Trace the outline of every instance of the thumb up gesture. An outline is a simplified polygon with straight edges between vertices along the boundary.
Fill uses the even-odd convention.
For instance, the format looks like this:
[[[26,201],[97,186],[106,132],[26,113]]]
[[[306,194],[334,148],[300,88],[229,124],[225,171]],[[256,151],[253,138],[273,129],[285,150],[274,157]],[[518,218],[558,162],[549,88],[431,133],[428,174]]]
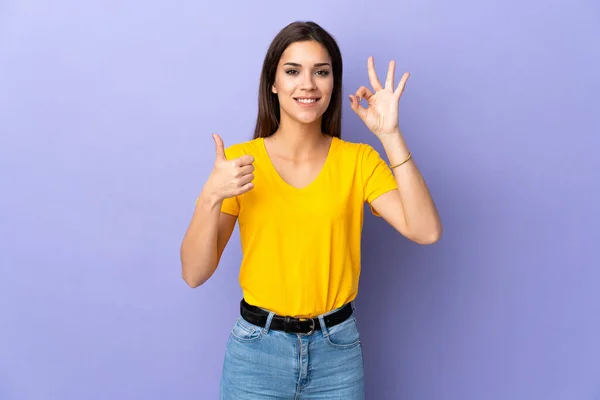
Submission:
[[[230,160],[226,159],[224,143],[219,135],[213,134],[216,150],[216,155],[213,170],[210,176],[209,181],[213,190],[217,195],[220,200],[237,196],[250,191],[254,186],[253,182],[254,177],[253,173],[254,169],[253,163],[255,159],[250,155],[244,155],[238,158]]]

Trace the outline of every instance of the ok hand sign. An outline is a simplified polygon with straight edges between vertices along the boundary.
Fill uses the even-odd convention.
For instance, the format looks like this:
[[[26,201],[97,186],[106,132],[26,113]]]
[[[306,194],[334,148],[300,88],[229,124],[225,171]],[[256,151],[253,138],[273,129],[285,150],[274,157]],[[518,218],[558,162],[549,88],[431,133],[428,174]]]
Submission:
[[[353,110],[373,133],[378,136],[394,133],[398,132],[399,118],[398,111],[400,98],[404,90],[407,81],[410,75],[408,72],[404,73],[396,89],[394,89],[395,60],[390,62],[386,79],[385,86],[382,86],[375,71],[373,57],[369,57],[368,62],[368,74],[370,82],[374,92],[365,86],[361,86],[354,95],[350,95],[351,107]],[[367,108],[360,104],[363,98],[367,101]]]

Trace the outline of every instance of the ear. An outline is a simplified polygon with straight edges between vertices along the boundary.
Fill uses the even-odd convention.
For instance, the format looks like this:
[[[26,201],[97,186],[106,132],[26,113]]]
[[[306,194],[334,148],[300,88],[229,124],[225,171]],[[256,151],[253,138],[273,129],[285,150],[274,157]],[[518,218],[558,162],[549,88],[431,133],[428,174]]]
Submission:
[[[277,94],[277,90],[275,86],[276,85],[272,85],[272,93]]]

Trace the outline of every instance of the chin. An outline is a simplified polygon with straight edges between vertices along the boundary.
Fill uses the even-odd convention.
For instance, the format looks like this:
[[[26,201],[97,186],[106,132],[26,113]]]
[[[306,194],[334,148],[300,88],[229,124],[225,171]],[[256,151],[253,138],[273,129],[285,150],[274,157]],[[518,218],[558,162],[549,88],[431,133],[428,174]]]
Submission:
[[[308,125],[313,124],[320,121],[324,114],[326,110],[312,110],[310,111],[300,112],[294,111],[296,112],[288,112],[287,115],[292,119],[300,123]]]
[[[304,115],[301,115],[293,116],[294,119],[300,123],[308,125],[313,124],[320,121],[324,113],[320,113],[322,114],[308,116]]]

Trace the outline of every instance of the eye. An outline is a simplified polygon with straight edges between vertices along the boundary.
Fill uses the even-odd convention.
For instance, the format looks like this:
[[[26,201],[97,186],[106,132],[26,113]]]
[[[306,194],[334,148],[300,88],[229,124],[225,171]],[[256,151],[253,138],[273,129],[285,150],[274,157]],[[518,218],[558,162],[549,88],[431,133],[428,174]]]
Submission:
[[[328,76],[331,73],[327,70],[318,70],[316,73],[316,74],[321,76],[324,77]]]
[[[298,73],[298,71],[294,69],[289,69],[291,70],[286,70],[285,73],[289,75],[294,75]]]

